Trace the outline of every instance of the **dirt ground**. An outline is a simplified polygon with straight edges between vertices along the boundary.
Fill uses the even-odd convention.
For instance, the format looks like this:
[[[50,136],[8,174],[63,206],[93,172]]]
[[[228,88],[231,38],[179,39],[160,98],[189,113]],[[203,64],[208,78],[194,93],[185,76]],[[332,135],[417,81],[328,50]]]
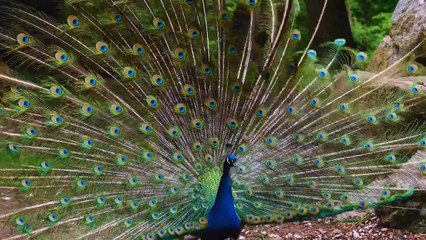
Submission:
[[[380,226],[379,220],[373,215],[369,215],[355,222],[340,222],[333,219],[323,219],[300,222],[289,223],[278,225],[271,225],[249,226],[245,228],[240,236],[239,240],[252,240],[263,239],[261,240],[300,239],[316,240],[325,239],[381,239],[398,240],[402,239],[406,240],[417,239],[415,240],[426,239],[426,234],[414,233],[406,230],[390,229]]]

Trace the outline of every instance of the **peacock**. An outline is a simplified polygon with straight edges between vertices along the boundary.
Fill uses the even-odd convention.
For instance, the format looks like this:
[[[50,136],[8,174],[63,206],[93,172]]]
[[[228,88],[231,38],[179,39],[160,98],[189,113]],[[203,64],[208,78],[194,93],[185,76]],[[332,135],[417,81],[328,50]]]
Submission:
[[[415,153],[426,148],[425,87],[426,68],[417,61],[424,39],[410,51],[380,72],[366,72],[369,57],[367,53],[348,47],[343,37],[313,47],[313,42],[324,14],[325,4],[312,34],[305,34],[298,19],[305,6],[297,0],[65,0],[68,16],[62,21],[14,1],[2,0],[0,6],[0,53],[4,63],[0,75],[0,145],[0,191],[13,200],[0,210],[2,227],[10,230],[2,239],[177,239],[189,235],[206,239],[237,239],[244,225],[281,223],[331,216],[352,210],[372,208],[410,198],[418,189],[412,180],[400,179],[404,184],[386,180],[394,173],[402,171],[408,179],[419,179],[426,174],[426,162],[409,160]],[[385,84],[398,78],[405,78],[410,84],[407,90]]]

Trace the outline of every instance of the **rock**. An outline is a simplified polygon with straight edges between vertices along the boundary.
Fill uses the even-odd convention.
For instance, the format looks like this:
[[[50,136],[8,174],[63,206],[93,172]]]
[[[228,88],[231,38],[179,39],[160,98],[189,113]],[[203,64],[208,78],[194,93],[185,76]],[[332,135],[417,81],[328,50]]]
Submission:
[[[421,191],[415,191],[412,197],[390,204],[390,205],[396,207],[380,206],[375,209],[375,214],[379,219],[382,226],[388,228],[409,228],[415,231],[425,231],[425,225],[423,222],[424,216],[423,218],[421,209],[426,208],[426,193]],[[423,177],[420,172],[413,172],[408,170],[415,164],[424,161],[426,158],[426,151],[419,151],[407,161],[412,164],[403,165],[398,171],[385,178],[376,180],[370,184],[370,187],[374,187],[386,185],[398,188],[404,188],[413,187],[419,189],[426,189],[426,178]]]
[[[359,210],[355,210],[355,211],[346,212],[341,214],[336,215],[335,218],[338,221],[344,220],[350,218],[362,218],[368,214],[368,212]]]
[[[238,236],[240,237],[237,239],[242,240],[247,239],[243,236]]]
[[[392,21],[392,25],[388,36],[386,36],[376,51],[369,66],[369,70],[374,72],[378,70],[382,70],[395,62],[406,54],[424,38],[424,34],[426,31],[426,3],[420,4],[419,0],[400,0],[393,14]],[[420,48],[418,52],[423,52]]]
[[[360,234],[356,231],[354,230],[352,234],[353,237],[355,238],[359,238],[360,236]]]
[[[268,237],[274,239],[278,240],[282,239],[279,235],[275,234],[269,234]]]

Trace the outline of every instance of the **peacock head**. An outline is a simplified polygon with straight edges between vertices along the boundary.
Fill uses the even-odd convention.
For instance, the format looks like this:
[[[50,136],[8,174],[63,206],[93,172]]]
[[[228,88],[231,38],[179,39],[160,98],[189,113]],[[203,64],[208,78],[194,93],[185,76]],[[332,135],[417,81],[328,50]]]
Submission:
[[[237,159],[236,155],[232,154],[227,154],[226,159],[224,164],[229,167],[235,167],[237,164]]]

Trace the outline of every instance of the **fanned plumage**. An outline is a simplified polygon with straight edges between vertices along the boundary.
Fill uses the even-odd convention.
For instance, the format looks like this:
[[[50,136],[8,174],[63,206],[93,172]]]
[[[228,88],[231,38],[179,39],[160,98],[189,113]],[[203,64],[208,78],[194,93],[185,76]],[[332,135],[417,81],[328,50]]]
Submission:
[[[302,36],[296,25],[297,14],[302,10],[298,1],[248,0],[235,4],[220,0],[122,0],[66,0],[71,15],[62,23],[24,6],[1,1],[0,21],[11,25],[0,29],[0,44],[4,60],[12,71],[0,74],[2,86],[0,141],[3,147],[0,174],[0,188],[19,199],[15,207],[1,210],[0,221],[17,228],[8,240],[36,236],[72,239],[105,236],[109,239],[135,239],[175,238],[188,234],[208,236],[225,218],[235,231],[238,222],[223,217],[223,210],[246,224],[279,223],[301,219],[328,216],[358,208],[374,207],[411,196],[416,189],[412,186],[396,186],[383,181],[369,185],[375,180],[393,173],[408,165],[412,178],[419,178],[426,173],[426,163],[407,162],[416,151],[426,147],[426,123],[421,119],[413,119],[409,112],[425,104],[424,87],[417,83],[425,80],[425,67],[412,59],[421,43],[404,57],[378,74],[363,72],[368,55],[346,47],[344,38],[324,44],[314,51],[311,44],[317,30],[310,36]],[[400,77],[413,80],[409,91],[384,87],[384,81]],[[223,237],[236,237],[235,232],[224,232]],[[302,37],[309,40],[301,47]],[[226,173],[221,183],[222,167]]]

